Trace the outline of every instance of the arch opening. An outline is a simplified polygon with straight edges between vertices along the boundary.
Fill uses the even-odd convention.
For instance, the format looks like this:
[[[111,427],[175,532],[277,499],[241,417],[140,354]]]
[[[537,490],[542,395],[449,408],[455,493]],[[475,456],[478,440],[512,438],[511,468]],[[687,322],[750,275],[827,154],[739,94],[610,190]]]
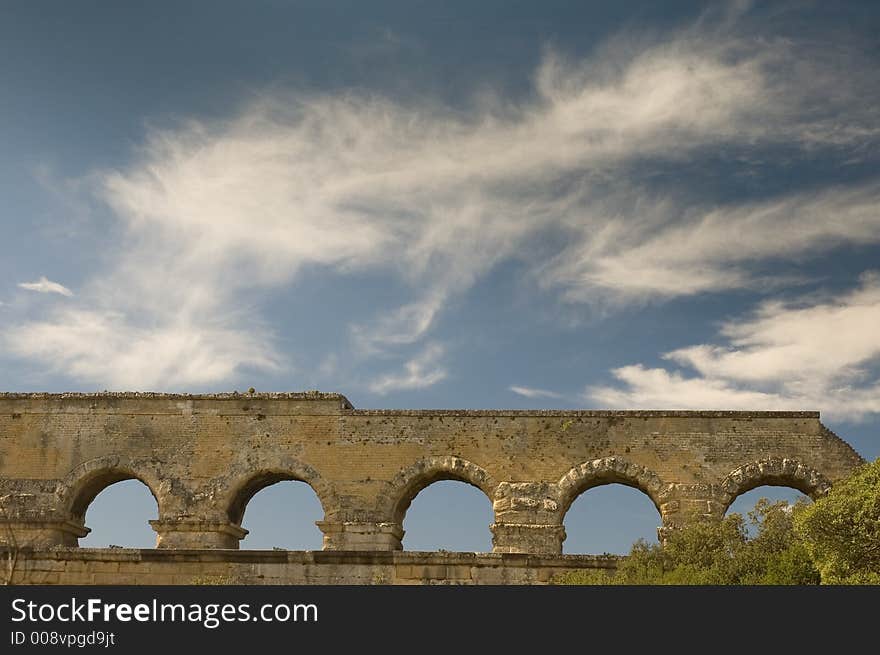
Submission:
[[[722,499],[725,515],[740,496],[760,487],[779,487],[793,489],[814,500],[825,494],[831,487],[830,481],[817,471],[795,460],[772,458],[741,466],[730,473],[721,484],[723,495]]]
[[[655,501],[647,491],[628,481],[614,480],[610,481],[596,481],[585,486],[572,496],[567,505],[563,507],[563,524],[567,533],[563,548],[563,554],[628,554],[636,540],[642,539],[652,544],[657,542],[657,529],[663,522]]]
[[[247,505],[256,494],[265,488],[284,481],[300,481],[297,477],[287,473],[267,471],[258,474],[252,477],[239,488],[227,509],[227,514],[231,523],[241,525]]]
[[[156,548],[157,535],[148,522],[159,518],[159,507],[157,499],[148,485],[135,476],[121,472],[111,472],[92,481],[77,496],[71,510],[72,516],[90,528],[89,534],[79,539],[79,547],[103,548],[112,547],[143,548]]]
[[[618,456],[611,456],[582,463],[568,471],[556,484],[560,507],[560,516],[564,517],[572,503],[583,493],[594,487],[610,484],[618,484],[636,488],[648,496],[653,503],[658,513],[661,513],[659,497],[663,495],[664,484],[656,473],[642,466],[630,462]]]
[[[395,515],[397,522],[404,527],[403,550],[427,551],[490,552],[492,540],[490,528],[494,517],[491,501],[483,490],[469,480],[447,474],[438,474],[428,479],[424,479],[403,498],[396,508]]]
[[[410,482],[403,491],[393,510],[393,520],[399,524],[403,523],[410,507],[416,497],[429,487],[436,483],[461,483],[476,490],[482,495],[488,498],[488,494],[474,482],[466,477],[444,470],[440,470],[418,477]],[[445,484],[440,488],[449,488]]]
[[[270,478],[261,486],[251,492],[240,509],[236,507],[239,525],[249,531],[240,544],[240,549],[261,550],[277,549],[294,550],[321,550],[324,537],[315,522],[323,520],[324,512],[316,493],[306,482],[289,477],[277,479]]]
[[[756,486],[739,494],[728,506],[725,512],[725,516],[734,513],[740,514],[746,521],[745,526],[748,537],[754,537],[757,533],[757,526],[749,520],[749,513],[753,511],[756,505],[760,500],[765,499],[771,503],[784,502],[791,506],[800,503],[812,503],[812,498],[802,490],[787,485],[775,484],[765,484]]]
[[[320,498],[310,484],[291,472],[267,470],[255,474],[239,487],[227,509],[227,516],[231,523],[247,529],[248,533],[239,545],[243,549],[261,550],[277,548],[288,550],[321,550],[324,537],[315,523],[324,519],[325,512]]]
[[[400,471],[394,479],[388,482],[384,491],[381,495],[377,510],[386,520],[402,525],[406,513],[415,496],[431,484],[444,481],[458,481],[476,487],[492,502],[496,484],[485,469],[473,463],[456,456],[444,456],[442,457],[431,457],[417,461],[410,466]]]
[[[768,499],[773,500],[777,499],[784,500],[795,497],[804,498],[811,500],[817,495],[817,491],[812,486],[797,480],[768,478],[751,481],[750,483],[741,485],[735,494],[731,494],[724,514],[729,513],[734,505],[740,508],[744,506],[741,501],[744,497],[748,499],[753,498],[752,504],[761,497],[760,492],[763,492]]]
[[[87,510],[99,495],[107,488],[118,483],[133,480],[142,484],[147,490],[158,507],[159,502],[155,491],[148,482],[136,473],[126,468],[117,468],[113,467],[94,471],[77,481],[74,489],[70,496],[69,511],[72,519],[80,522],[84,521]]]

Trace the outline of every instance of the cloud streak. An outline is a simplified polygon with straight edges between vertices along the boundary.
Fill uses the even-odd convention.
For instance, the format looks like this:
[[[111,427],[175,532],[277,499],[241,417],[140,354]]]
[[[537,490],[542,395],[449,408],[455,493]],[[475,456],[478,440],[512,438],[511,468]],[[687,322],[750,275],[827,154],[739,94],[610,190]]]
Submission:
[[[465,112],[434,103],[402,104],[392,99],[353,93],[266,96],[225,121],[195,121],[151,133],[129,167],[100,173],[95,191],[125,228],[116,259],[81,290],[76,308],[61,308],[40,319],[25,318],[3,332],[4,349],[21,358],[59,367],[77,379],[137,387],[173,379],[178,386],[228,380],[247,367],[273,371],[283,364],[271,328],[261,325],[259,307],[242,307],[253,294],[287,288],[307,269],[344,278],[368,271],[392,275],[412,290],[412,302],[351,320],[352,349],[363,355],[392,355],[432,337],[431,332],[445,306],[504,260],[526,260],[548,290],[576,303],[608,298],[623,303],[752,286],[759,280],[750,268],[760,263],[815,253],[846,243],[876,243],[880,230],[878,182],[753,202],[722,205],[671,189],[647,192],[632,172],[644,162],[690,162],[721,147],[760,149],[782,145],[803,152],[830,149],[854,158],[878,135],[875,105],[878,83],[855,52],[846,76],[834,75],[840,55],[808,52],[793,42],[748,35],[733,24],[713,28],[704,22],[655,40],[617,38],[589,59],[573,62],[549,51],[536,73],[533,97],[516,106],[497,98]],[[442,348],[428,347],[422,356],[405,362],[405,374],[391,374],[370,387],[376,392],[426,386],[440,380]],[[529,261],[530,244],[549,235],[563,235],[555,252],[541,261]],[[782,228],[791,238],[772,238]]]
[[[761,263],[789,260],[829,250],[843,244],[880,244],[880,181],[871,181],[856,186],[831,188],[818,192],[795,193],[765,201],[707,208],[699,207],[681,208],[674,203],[640,198],[633,202],[625,218],[608,218],[598,235],[583,238],[562,253],[544,272],[548,281],[565,286],[569,301],[587,301],[596,296],[612,294],[618,302],[684,296],[742,288],[772,285],[778,276],[760,270]]]
[[[516,394],[527,398],[534,399],[540,398],[559,399],[564,397],[560,394],[547,390],[536,388],[513,385],[508,388],[509,390]]]
[[[880,275],[872,273],[864,276],[860,287],[833,299],[821,302],[801,303],[765,302],[752,316],[724,324],[720,335],[727,338],[724,344],[701,344],[668,352],[662,358],[689,371],[685,373],[667,368],[648,368],[640,364],[625,366],[612,371],[620,386],[593,386],[584,393],[587,399],[612,407],[702,409],[819,409],[836,419],[857,420],[880,412],[880,342],[877,338],[877,327],[880,323]]]
[[[383,395],[392,391],[404,391],[415,390],[429,387],[447,378],[447,372],[439,363],[444,353],[444,347],[437,343],[429,343],[422,352],[405,363],[403,368],[403,372],[381,376],[369,385],[370,390],[378,394]]]
[[[41,276],[40,279],[34,282],[27,282],[19,283],[17,287],[27,290],[47,294],[55,294],[70,297],[74,295],[71,290],[59,283],[48,280],[45,276]]]
[[[182,379],[190,384],[208,384],[219,379],[231,379],[238,366],[277,370],[280,362],[266,355],[261,343],[247,338],[237,331],[216,326],[196,325],[185,322],[154,327],[140,327],[129,323],[124,315],[91,311],[65,310],[54,315],[52,321],[32,321],[8,330],[4,336],[4,348],[11,354],[46,362],[54,372],[67,374],[79,379],[99,380],[114,388],[135,388],[139,390],[163,390],[177,387]]]

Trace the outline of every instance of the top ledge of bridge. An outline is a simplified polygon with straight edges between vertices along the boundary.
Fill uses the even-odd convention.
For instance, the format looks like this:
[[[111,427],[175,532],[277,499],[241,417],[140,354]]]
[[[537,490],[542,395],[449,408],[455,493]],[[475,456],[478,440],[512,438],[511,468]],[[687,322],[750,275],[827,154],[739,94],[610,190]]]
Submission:
[[[588,418],[592,417],[601,418],[613,417],[626,418],[676,417],[687,418],[801,418],[818,419],[821,414],[817,411],[737,411],[695,410],[569,410],[547,409],[481,409],[477,410],[459,409],[419,409],[415,410],[375,409],[352,409],[347,414],[360,415],[431,416],[482,416],[493,417],[498,416],[577,417]]]
[[[557,409],[356,409],[344,395],[338,393],[314,391],[294,392],[232,392],[201,394],[151,392],[105,392],[88,393],[74,392],[53,393],[45,392],[0,392],[0,400],[47,400],[52,401],[75,400],[129,399],[136,400],[231,400],[235,401],[250,400],[270,400],[332,401],[340,404],[341,409],[352,415],[442,416],[537,416],[645,418],[659,417],[740,418],[799,418],[818,419],[821,414],[817,411],[668,410],[627,410]]]
[[[341,402],[344,408],[350,409],[354,407],[343,394],[315,391],[293,392],[231,392],[200,394],[152,392],[116,392],[104,391],[102,392],[64,392],[60,393],[40,392],[0,392],[0,400],[67,400],[88,399],[99,400],[103,399],[174,400],[297,400]]]

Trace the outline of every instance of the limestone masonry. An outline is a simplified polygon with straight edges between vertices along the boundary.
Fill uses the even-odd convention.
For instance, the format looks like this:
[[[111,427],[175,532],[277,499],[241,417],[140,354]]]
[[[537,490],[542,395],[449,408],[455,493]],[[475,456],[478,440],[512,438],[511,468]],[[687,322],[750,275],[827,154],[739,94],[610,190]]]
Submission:
[[[763,484],[789,486],[817,498],[862,462],[858,453],[821,423],[817,412],[466,410],[356,410],[342,394],[310,393],[184,395],[141,393],[65,394],[0,394],[0,547],[14,583],[108,584],[119,583],[403,583],[407,582],[542,583],[558,572],[587,567],[614,567],[613,557],[561,556],[566,511],[577,496],[591,487],[615,482],[641,489],[658,508],[662,532],[694,521],[719,520],[737,495]],[[425,486],[447,478],[478,486],[494,504],[493,553],[401,553],[403,518],[412,500]],[[302,480],[313,488],[323,506],[323,552],[237,551],[246,504],[261,488],[282,480]],[[158,502],[157,549],[77,549],[78,539],[89,533],[83,519],[90,502],[108,485],[131,477],[146,483]]]

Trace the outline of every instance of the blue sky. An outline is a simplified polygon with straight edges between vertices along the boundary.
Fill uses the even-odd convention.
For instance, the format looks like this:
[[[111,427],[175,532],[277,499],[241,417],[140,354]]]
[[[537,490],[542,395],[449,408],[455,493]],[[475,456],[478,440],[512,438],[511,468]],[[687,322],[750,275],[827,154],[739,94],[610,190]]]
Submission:
[[[0,386],[9,390],[320,390],[344,392],[357,407],[819,409],[825,422],[870,459],[880,456],[880,155],[879,7],[873,2],[625,2],[252,2],[54,3],[34,1],[0,5],[0,315]],[[640,533],[649,537],[659,518],[646,499],[617,488],[586,493],[572,511],[569,543],[588,550],[623,550]],[[410,509],[448,527],[446,548],[478,548],[486,533],[479,492],[449,483],[424,491]],[[311,502],[279,500],[283,486],[257,495],[244,523],[268,517]],[[122,494],[127,484],[102,494],[112,544],[126,540]]]

